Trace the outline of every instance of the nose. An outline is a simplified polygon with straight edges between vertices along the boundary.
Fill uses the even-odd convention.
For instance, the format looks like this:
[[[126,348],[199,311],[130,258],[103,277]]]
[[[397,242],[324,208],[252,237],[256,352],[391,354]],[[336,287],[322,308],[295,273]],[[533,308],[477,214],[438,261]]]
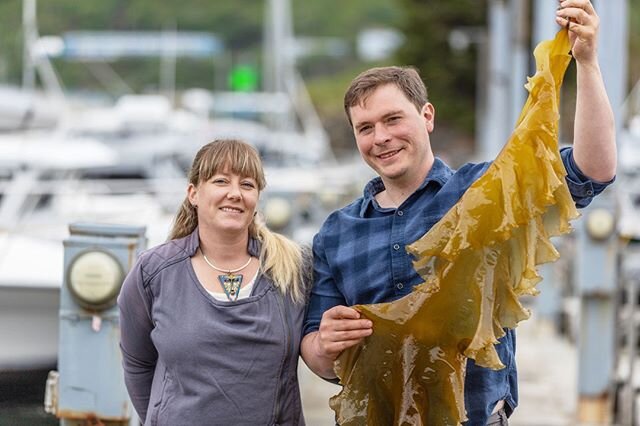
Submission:
[[[240,188],[240,186],[236,184],[232,184],[229,186],[229,190],[227,194],[227,198],[231,200],[239,200],[242,198],[242,194]]]
[[[390,141],[391,137],[390,133],[388,131],[384,125],[384,123],[376,123],[374,129],[374,143],[378,145],[384,144]]]

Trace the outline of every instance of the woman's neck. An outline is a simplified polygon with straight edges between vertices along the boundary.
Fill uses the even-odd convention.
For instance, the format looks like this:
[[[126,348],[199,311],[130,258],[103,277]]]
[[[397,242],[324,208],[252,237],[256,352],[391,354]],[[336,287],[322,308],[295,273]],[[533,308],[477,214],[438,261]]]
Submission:
[[[214,260],[226,267],[238,261],[247,259],[248,233],[244,233],[240,235],[214,235],[210,233],[199,230],[199,241],[200,251],[210,260]]]

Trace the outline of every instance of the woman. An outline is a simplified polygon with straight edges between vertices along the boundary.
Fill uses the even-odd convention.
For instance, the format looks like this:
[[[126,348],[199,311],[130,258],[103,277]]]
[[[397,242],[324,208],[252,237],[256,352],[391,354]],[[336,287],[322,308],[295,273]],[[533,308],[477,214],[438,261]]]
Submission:
[[[233,140],[222,140],[207,144],[197,153],[190,171],[186,198],[175,220],[169,241],[142,254],[126,278],[118,300],[121,325],[121,344],[126,385],[133,404],[144,425],[304,425],[296,370],[304,306],[303,256],[299,247],[289,240],[268,230],[257,218],[256,212],[259,196],[266,183],[258,152],[248,144]]]

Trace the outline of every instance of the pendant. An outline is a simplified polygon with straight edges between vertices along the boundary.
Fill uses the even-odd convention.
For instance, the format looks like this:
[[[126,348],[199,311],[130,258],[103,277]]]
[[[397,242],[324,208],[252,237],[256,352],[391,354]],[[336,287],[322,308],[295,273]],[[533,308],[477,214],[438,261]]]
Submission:
[[[229,301],[233,301],[237,300],[239,293],[243,277],[242,273],[237,275],[230,273],[231,274],[218,275],[218,278],[227,297]]]

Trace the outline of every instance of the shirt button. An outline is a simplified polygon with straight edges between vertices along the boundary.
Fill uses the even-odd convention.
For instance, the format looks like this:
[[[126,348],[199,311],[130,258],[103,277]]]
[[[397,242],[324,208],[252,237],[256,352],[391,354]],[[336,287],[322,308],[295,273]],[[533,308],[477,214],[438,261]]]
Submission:
[[[396,285],[397,289],[403,289],[404,286],[403,283],[397,283]]]
[[[403,212],[402,210],[398,210],[397,212],[398,216],[403,216]]]
[[[587,193],[588,196],[592,196],[593,195],[593,191],[592,190],[588,190]]]
[[[399,250],[400,248],[399,244],[394,244],[393,247],[394,250]]]

